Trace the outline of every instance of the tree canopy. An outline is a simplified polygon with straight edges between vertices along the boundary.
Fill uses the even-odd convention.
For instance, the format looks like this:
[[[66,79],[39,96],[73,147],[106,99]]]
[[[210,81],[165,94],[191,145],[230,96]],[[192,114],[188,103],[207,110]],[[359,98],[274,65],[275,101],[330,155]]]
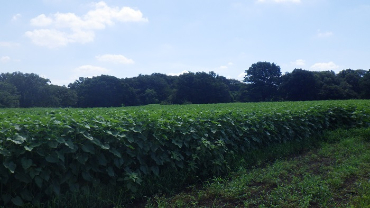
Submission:
[[[271,101],[276,96],[281,74],[280,67],[274,63],[266,62],[258,62],[251,65],[248,70],[245,71],[246,75],[244,79],[245,82],[250,83],[251,88],[250,86],[249,90],[252,101]]]
[[[191,72],[176,76],[170,76],[165,74],[155,73],[148,75],[140,75],[136,77],[123,79],[107,75],[103,75],[90,78],[81,77],[66,87],[51,84],[50,80],[33,73],[25,73],[17,72],[0,74],[0,108],[29,107],[112,107],[157,104],[177,104],[192,103],[196,104],[238,102],[285,101],[323,100],[338,99],[370,99],[370,70],[361,70],[345,69],[336,74],[332,71],[326,71],[314,72],[302,69],[296,69],[282,75],[279,66],[274,63],[266,62],[258,62],[253,64],[245,71],[246,75],[243,82],[221,76],[213,72]]]

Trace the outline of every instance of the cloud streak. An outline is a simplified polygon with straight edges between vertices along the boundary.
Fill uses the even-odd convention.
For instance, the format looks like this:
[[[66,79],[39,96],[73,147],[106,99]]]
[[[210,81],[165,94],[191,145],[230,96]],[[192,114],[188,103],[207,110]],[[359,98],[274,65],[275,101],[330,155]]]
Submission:
[[[16,21],[22,17],[22,15],[18,13],[18,14],[13,15],[12,20],[12,21]]]
[[[19,47],[21,45],[19,43],[9,42],[0,42],[0,47],[4,47],[13,48]]]
[[[84,16],[79,16],[73,13],[57,13],[50,15],[41,14],[30,20],[30,26],[39,27],[42,29],[33,29],[35,30],[25,32],[26,37],[30,38],[34,44],[51,48],[55,48],[65,46],[71,43],[86,43],[94,41],[95,35],[95,31],[104,29],[108,26],[112,26],[117,22],[148,22],[148,19],[143,17],[143,15],[140,10],[135,10],[129,7],[109,7],[104,1],[92,4],[95,9],[88,11]]]
[[[326,63],[316,63],[310,67],[313,70],[318,70],[316,71],[325,70],[332,70],[337,69],[340,67],[333,62],[328,62]]]
[[[0,62],[3,63],[9,62],[11,59],[9,56],[3,56],[1,57],[0,58]]]
[[[131,59],[124,57],[126,56],[121,55],[105,54],[106,55],[96,56],[96,58],[97,60],[103,62],[107,62],[121,64],[134,64],[134,61]]]
[[[301,3],[301,0],[257,0],[258,3],[265,3],[269,2],[280,3]]]
[[[328,31],[326,32],[322,32],[319,30],[318,29],[317,37],[321,38],[325,38],[333,36],[333,32]]]
[[[305,60],[301,59],[299,59],[293,62],[291,62],[292,65],[297,66],[304,66],[305,64]]]

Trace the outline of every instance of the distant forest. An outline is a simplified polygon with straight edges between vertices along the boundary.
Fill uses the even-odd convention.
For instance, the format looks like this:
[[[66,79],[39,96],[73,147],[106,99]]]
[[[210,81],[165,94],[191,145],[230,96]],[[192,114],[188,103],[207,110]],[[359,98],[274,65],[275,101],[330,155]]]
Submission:
[[[132,106],[152,104],[195,104],[241,102],[284,101],[326,100],[345,99],[370,99],[370,70],[359,70],[346,69],[339,72],[327,71],[315,72],[302,69],[295,69],[291,72],[282,74],[278,65],[268,62],[257,62],[247,69],[244,82],[233,79],[228,79],[213,72],[191,72],[176,76],[154,73],[150,75],[141,75],[131,78],[119,78],[107,75],[103,75],[90,78],[81,77],[67,86],[60,86],[51,84],[49,79],[43,78],[36,74],[23,73],[19,72],[0,74],[0,107],[5,108],[54,107],[77,107],[81,108],[92,107],[109,107]]]

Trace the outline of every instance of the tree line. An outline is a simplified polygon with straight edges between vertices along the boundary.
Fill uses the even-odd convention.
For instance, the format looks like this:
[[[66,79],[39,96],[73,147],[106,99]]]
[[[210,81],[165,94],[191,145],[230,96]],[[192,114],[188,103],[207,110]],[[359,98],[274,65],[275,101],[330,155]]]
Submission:
[[[370,99],[370,71],[346,69],[341,71],[337,74],[332,71],[313,72],[301,69],[295,69],[291,72],[282,74],[278,65],[268,62],[257,62],[246,70],[246,75],[243,82],[233,79],[228,79],[213,72],[191,72],[176,76],[171,76],[159,73],[154,73],[150,75],[141,75],[131,78],[119,78],[107,75],[103,75],[90,78],[81,77],[67,86],[60,86],[51,84],[50,80],[33,73],[25,73],[17,72],[0,74],[0,107],[19,107],[23,108],[36,107],[113,107],[155,104],[184,104],[191,103],[195,104],[241,102],[284,101],[324,100],[341,99]]]

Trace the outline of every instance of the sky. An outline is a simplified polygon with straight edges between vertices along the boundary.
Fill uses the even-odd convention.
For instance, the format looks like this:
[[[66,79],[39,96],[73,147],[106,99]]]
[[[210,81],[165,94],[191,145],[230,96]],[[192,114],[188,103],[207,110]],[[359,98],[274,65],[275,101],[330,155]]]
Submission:
[[[370,1],[366,0],[211,0],[108,0],[101,1],[81,0],[0,0],[0,73],[12,72],[33,73],[50,80],[52,84],[68,86],[80,77],[92,77],[104,74],[122,78],[128,78],[146,74],[159,73],[170,75],[177,75],[188,72],[207,72],[211,71],[231,79],[243,80],[245,71],[254,63],[265,61],[280,65],[282,73],[290,72],[297,68],[313,71],[325,71],[330,70],[338,72],[344,69],[370,69]]]

